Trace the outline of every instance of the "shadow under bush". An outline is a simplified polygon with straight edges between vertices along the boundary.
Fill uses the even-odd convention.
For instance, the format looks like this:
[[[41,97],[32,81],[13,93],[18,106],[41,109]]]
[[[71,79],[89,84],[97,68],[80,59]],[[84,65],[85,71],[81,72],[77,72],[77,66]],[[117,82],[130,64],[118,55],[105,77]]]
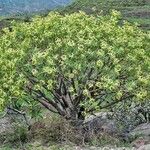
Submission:
[[[75,127],[70,124],[70,122],[65,120],[65,119],[58,117],[53,117],[50,119],[47,118],[43,121],[44,120],[36,122],[31,126],[30,135],[30,139],[35,140],[41,141],[42,145],[57,144],[64,144],[83,145],[92,145],[96,146],[109,145],[123,145],[124,143],[115,135],[110,135],[104,132],[99,131],[99,132],[92,131],[94,132],[85,131],[83,126],[81,126]]]

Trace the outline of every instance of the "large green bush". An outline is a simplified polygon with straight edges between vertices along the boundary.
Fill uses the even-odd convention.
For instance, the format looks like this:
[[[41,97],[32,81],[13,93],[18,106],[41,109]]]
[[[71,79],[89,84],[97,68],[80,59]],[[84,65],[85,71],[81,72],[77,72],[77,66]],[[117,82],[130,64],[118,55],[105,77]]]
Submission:
[[[120,14],[114,10],[111,15],[100,17],[89,16],[82,12],[63,16],[56,13],[51,13],[45,18],[38,17],[34,18],[32,22],[24,23],[13,23],[12,29],[4,29],[3,34],[0,38],[0,91],[0,107],[1,109],[9,103],[18,107],[25,106],[34,110],[38,107],[36,104],[40,103],[48,109],[63,116],[67,119],[78,119],[82,117],[82,111],[87,112],[98,109],[108,108],[120,102],[127,101],[143,101],[150,98],[150,35],[141,31],[137,27],[126,22],[122,23],[120,21]]]

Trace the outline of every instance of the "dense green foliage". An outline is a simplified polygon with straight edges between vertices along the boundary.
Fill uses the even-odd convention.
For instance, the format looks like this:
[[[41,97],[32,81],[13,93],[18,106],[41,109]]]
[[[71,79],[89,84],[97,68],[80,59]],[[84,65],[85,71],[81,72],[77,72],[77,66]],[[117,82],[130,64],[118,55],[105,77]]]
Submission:
[[[77,117],[81,107],[84,107],[84,111],[106,108],[119,102],[130,100],[134,102],[150,99],[150,35],[141,31],[135,26],[133,26],[127,22],[124,22],[122,26],[119,26],[120,14],[114,10],[111,15],[94,17],[81,12],[63,16],[56,13],[51,13],[45,18],[38,17],[34,18],[32,22],[24,23],[14,23],[12,29],[4,29],[3,34],[0,38],[0,86],[0,110],[9,103],[14,104],[18,107],[23,106],[31,107],[33,110],[37,108],[35,104],[40,103],[50,110],[61,115],[66,117],[67,119]]]

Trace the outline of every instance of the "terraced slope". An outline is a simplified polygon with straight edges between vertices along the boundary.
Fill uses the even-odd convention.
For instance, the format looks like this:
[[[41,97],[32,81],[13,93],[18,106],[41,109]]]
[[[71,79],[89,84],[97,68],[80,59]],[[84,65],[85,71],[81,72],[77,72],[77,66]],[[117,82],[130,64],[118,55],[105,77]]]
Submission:
[[[69,12],[69,13],[81,10],[85,11],[88,13],[92,14],[96,14],[101,13],[102,9],[104,14],[109,12],[109,10],[114,9],[121,11],[124,18],[131,22],[136,22],[140,24],[138,25],[144,29],[146,29],[150,30],[150,0],[75,0],[75,2],[71,5],[65,8],[62,12]]]

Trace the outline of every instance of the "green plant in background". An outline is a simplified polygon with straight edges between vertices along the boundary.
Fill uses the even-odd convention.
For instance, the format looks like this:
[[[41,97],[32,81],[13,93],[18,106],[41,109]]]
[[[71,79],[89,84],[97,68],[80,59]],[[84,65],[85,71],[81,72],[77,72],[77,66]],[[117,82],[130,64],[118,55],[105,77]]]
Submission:
[[[122,26],[119,26],[120,15],[117,11],[112,11],[111,15],[94,17],[81,12],[63,16],[57,13],[52,12],[46,18],[35,17],[32,22],[22,23],[14,23],[11,30],[7,29],[3,30],[3,34],[0,38],[0,77],[1,75],[0,84],[0,109],[4,108],[8,103],[17,106],[18,108],[24,106],[30,108],[36,107],[39,102],[41,104],[50,111],[58,114],[64,117],[68,120],[77,121],[84,118],[83,113],[106,108],[125,101],[143,101],[150,98],[150,46],[150,35],[141,31],[141,30],[125,21]]]

